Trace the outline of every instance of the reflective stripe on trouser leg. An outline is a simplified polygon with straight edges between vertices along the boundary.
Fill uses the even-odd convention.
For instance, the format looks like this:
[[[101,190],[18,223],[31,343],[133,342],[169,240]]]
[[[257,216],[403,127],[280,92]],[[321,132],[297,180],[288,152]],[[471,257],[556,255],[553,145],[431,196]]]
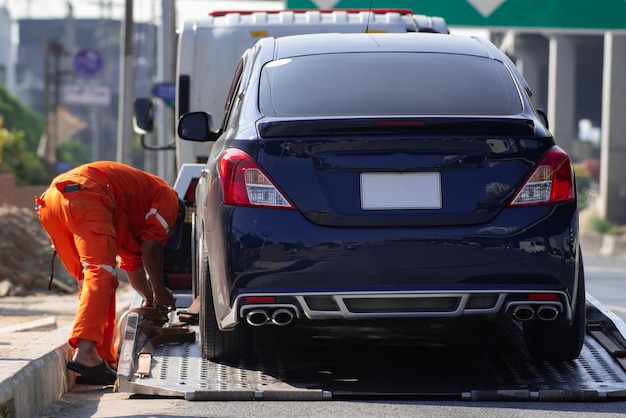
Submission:
[[[100,355],[106,362],[113,363],[117,362],[117,354],[114,347],[114,341],[116,312],[115,293],[118,283],[117,279],[113,273],[115,271],[113,266],[106,266],[87,264],[83,271],[83,280],[79,282],[79,304],[73,328],[70,337],[70,345],[77,346],[79,339],[95,341]]]

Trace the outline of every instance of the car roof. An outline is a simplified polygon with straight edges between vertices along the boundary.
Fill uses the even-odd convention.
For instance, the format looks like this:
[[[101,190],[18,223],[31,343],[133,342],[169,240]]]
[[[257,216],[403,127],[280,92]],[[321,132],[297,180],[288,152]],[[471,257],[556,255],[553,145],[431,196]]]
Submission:
[[[420,33],[354,33],[350,34],[342,33],[322,33],[318,34],[295,35],[275,38],[275,51],[274,59],[280,59],[298,56],[334,53],[361,52],[407,52],[444,53],[466,55],[489,58],[494,58],[498,53],[496,48],[487,41],[476,37],[446,34]]]

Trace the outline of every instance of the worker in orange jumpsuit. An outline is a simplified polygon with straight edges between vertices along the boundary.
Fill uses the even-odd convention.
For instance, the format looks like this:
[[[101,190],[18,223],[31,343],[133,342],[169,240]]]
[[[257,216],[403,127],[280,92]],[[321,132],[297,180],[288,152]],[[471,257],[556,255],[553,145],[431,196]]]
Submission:
[[[164,306],[175,309],[175,302],[172,291],[166,287],[163,276],[163,247],[172,235],[180,232],[184,214],[184,204],[179,199],[176,191],[162,179],[154,175],[117,162],[100,161],[82,165],[56,177],[46,191],[36,200],[39,219],[50,238],[58,256],[66,268],[78,281],[79,305],[68,343],[76,350],[67,367],[98,383],[113,384],[117,376],[113,368],[117,363],[117,352],[114,342],[116,312],[115,303],[115,291],[118,285],[115,266],[119,256],[119,268],[126,271],[129,283],[142,297],[144,306]]]

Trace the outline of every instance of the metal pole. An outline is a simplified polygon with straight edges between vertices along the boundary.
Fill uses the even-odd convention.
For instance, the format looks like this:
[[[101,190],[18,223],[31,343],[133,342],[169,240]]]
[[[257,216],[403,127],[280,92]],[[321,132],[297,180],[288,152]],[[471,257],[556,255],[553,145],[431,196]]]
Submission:
[[[158,39],[157,38],[157,24],[147,26],[147,34],[148,32],[146,55],[149,59],[149,78],[152,83],[156,82],[157,64],[157,60],[153,59],[156,55]],[[156,174],[157,172],[158,161],[160,152],[149,151],[144,153],[144,169],[149,172]],[[153,1],[151,5],[151,14],[149,22],[152,23],[156,22],[160,5]],[[146,143],[151,144],[155,143],[154,135],[157,133],[151,132],[144,135]],[[154,32],[152,29],[154,26]]]
[[[157,81],[168,82],[173,81],[175,55],[173,46],[175,37],[175,4],[174,0],[162,0],[162,21],[159,30],[158,56]],[[156,102],[156,121],[160,122],[161,126],[157,130],[157,137],[159,146],[163,147],[172,141],[174,137],[173,132],[173,114],[171,109],[162,101]],[[176,174],[175,171],[176,164],[175,159],[175,152],[167,150],[165,151],[159,151],[157,162],[157,174],[171,184],[175,181]]]
[[[131,117],[132,117],[132,104],[134,88],[133,57],[133,0],[125,0],[125,15],[123,24],[122,43],[120,58],[119,106],[118,110],[117,161],[127,164],[132,165],[131,147],[133,136]]]

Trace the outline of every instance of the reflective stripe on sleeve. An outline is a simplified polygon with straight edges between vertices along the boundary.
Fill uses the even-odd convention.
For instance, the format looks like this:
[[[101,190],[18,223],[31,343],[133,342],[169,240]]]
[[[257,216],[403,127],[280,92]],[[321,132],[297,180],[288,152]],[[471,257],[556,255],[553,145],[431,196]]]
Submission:
[[[169,228],[168,224],[165,220],[158,212],[156,208],[151,208],[149,212],[146,214],[145,219],[148,219],[149,216],[154,215],[159,222],[163,227],[165,229],[166,233],[169,233]]]

